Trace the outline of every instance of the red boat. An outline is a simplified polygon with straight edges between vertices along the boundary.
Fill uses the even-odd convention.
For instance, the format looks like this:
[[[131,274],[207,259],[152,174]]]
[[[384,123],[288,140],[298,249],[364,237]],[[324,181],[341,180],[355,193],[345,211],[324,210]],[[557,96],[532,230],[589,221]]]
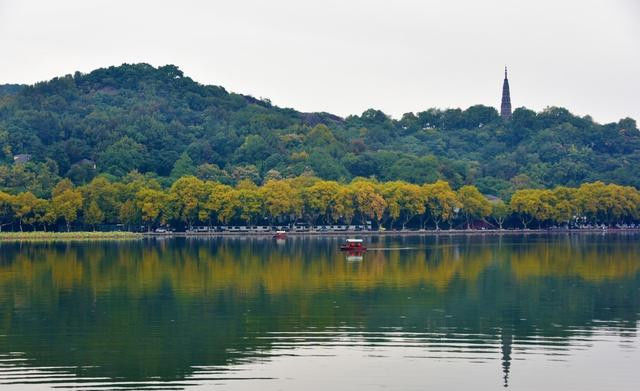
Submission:
[[[363,244],[363,240],[361,239],[347,239],[345,243],[340,246],[340,250],[342,251],[357,252],[365,252],[366,248]]]
[[[286,236],[286,231],[276,231],[276,233],[273,237],[273,238],[278,239],[286,239],[287,235]]]

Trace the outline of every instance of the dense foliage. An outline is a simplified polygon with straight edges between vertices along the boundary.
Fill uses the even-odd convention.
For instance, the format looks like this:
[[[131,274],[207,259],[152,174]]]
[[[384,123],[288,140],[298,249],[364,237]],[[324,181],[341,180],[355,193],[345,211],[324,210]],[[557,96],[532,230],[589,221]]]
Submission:
[[[303,113],[274,106],[268,101],[231,93],[220,87],[197,84],[172,65],[155,68],[146,64],[125,65],[96,70],[88,74],[76,73],[31,86],[8,85],[0,88],[0,189],[14,194],[28,190],[38,197],[50,197],[54,185],[60,178],[70,178],[75,185],[86,184],[99,174],[118,181],[135,169],[166,187],[185,174],[233,185],[246,178],[259,185],[270,179],[289,178],[304,174],[345,183],[356,177],[374,178],[380,181],[401,180],[417,184],[444,179],[455,189],[473,184],[483,193],[508,199],[515,190],[526,188],[550,188],[558,185],[577,186],[585,182],[602,181],[640,187],[640,134],[634,120],[627,118],[615,123],[601,125],[586,117],[576,117],[563,108],[551,107],[539,113],[523,108],[515,109],[511,121],[503,121],[494,108],[478,105],[465,109],[431,109],[418,113],[407,113],[398,121],[374,109],[344,119],[325,113]],[[13,161],[20,154],[30,154],[29,162]]]
[[[190,175],[176,180],[167,191],[154,179],[150,180],[139,174],[130,174],[121,182],[112,183],[103,177],[96,178],[88,184],[76,187],[67,179],[61,181],[54,187],[51,199],[40,199],[30,192],[23,192],[16,195],[0,192],[0,226],[16,230],[55,229],[76,227],[80,229],[95,228],[99,226],[120,224],[131,230],[148,229],[168,225],[181,229],[201,225],[292,225],[296,223],[315,224],[361,224],[370,221],[375,228],[382,227],[387,229],[428,228],[440,229],[444,223],[450,228],[468,228],[472,227],[495,228],[511,227],[530,228],[534,222],[536,228],[556,226],[572,227],[588,225],[628,225],[640,222],[640,191],[634,188],[598,182],[582,184],[579,188],[557,187],[551,190],[529,189],[516,190],[508,203],[482,195],[474,185],[466,185],[454,190],[443,180],[421,185],[398,181],[380,183],[369,179],[357,178],[347,184],[305,176],[286,179],[271,179],[260,187],[248,180],[242,180],[235,187],[213,181],[204,181]]]

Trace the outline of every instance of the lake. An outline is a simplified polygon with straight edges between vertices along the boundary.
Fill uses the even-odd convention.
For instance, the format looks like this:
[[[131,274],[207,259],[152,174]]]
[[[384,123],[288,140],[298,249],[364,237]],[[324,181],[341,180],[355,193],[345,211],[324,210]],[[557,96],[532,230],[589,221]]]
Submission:
[[[392,389],[397,390],[493,390],[504,387],[520,390],[636,390],[640,382],[640,339],[637,334],[640,311],[640,234],[609,234],[505,235],[373,237],[364,239],[370,250],[361,257],[341,253],[338,248],[344,237],[291,237],[282,242],[266,238],[153,239],[125,242],[32,243],[0,243],[0,389],[93,389],[358,390]]]

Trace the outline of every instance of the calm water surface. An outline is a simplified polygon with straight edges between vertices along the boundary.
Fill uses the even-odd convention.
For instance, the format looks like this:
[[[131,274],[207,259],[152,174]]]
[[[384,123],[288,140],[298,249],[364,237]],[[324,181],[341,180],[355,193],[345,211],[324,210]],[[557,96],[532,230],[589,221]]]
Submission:
[[[0,389],[92,389],[363,390],[387,389],[492,390],[504,387],[537,390],[637,390],[640,384],[640,340],[637,333],[640,310],[640,235],[506,236],[371,238],[366,243],[372,249],[360,259],[336,251],[343,238],[290,238],[283,242],[253,238],[148,240],[137,242],[0,244]]]

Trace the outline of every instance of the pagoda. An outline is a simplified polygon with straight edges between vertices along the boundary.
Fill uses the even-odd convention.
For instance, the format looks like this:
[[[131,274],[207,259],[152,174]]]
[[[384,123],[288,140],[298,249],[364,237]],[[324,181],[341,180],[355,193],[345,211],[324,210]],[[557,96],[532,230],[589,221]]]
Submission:
[[[503,83],[502,100],[501,105],[501,109],[500,114],[503,119],[508,120],[511,118],[512,113],[511,108],[510,93],[509,84],[507,76],[507,68],[505,65],[505,75]]]

